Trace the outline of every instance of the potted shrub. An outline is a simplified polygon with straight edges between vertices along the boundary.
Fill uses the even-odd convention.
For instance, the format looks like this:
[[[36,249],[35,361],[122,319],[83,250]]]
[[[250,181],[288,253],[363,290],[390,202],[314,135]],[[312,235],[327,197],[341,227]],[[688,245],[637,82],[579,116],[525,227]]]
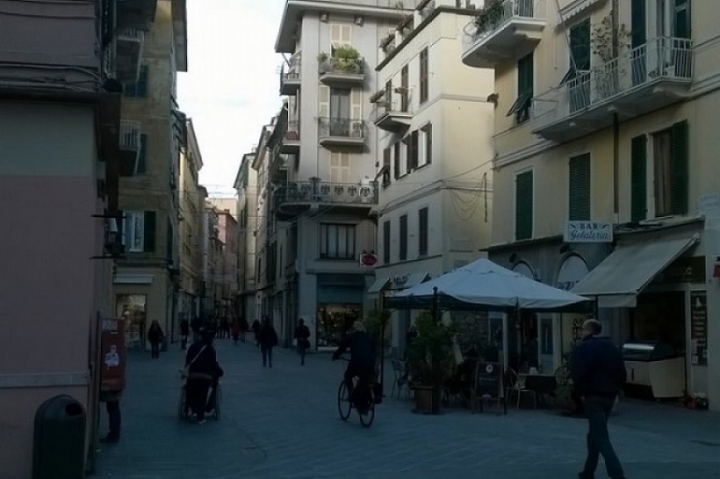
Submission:
[[[433,393],[442,388],[446,379],[452,375],[455,368],[453,349],[454,328],[434,319],[430,312],[424,312],[416,319],[417,336],[408,347],[408,363],[411,381],[411,387],[414,391],[417,412],[430,412],[439,408],[441,397],[434,397]]]
[[[504,8],[503,0],[490,0],[483,8],[479,9],[475,19],[475,23],[477,30],[477,34],[481,34],[487,32],[495,27],[500,22],[504,15]]]
[[[350,46],[345,46],[334,49],[331,62],[333,67],[342,71],[352,73],[359,73],[362,68],[362,60],[358,51],[354,48]]]

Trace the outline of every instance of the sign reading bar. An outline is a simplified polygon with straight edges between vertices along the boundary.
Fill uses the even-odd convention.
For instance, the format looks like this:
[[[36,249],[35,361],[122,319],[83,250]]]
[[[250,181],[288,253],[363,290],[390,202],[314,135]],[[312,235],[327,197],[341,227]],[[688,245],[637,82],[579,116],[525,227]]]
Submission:
[[[605,223],[590,221],[567,221],[564,233],[564,242],[569,243],[609,243],[613,241],[613,225],[610,223]]]

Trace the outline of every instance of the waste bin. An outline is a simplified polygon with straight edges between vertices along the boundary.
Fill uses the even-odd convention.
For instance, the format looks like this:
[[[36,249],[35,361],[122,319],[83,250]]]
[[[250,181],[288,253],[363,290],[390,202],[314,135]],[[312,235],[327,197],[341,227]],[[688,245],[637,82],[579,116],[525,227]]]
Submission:
[[[85,475],[85,453],[86,413],[81,403],[67,395],[59,395],[45,401],[36,411],[34,425],[33,462],[32,479],[82,479]]]

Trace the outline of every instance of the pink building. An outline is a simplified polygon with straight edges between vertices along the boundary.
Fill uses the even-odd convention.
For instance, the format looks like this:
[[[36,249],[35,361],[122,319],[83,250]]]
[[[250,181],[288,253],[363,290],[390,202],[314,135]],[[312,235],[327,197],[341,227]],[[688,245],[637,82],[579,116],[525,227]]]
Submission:
[[[155,10],[155,0],[97,1],[63,1],[23,2],[0,0],[0,219],[5,228],[0,236],[0,296],[3,346],[0,350],[0,478],[21,479],[31,478],[34,414],[42,402],[61,393],[70,395],[84,405],[87,415],[86,447],[88,468],[92,467],[99,402],[99,319],[112,315],[111,279],[117,244],[113,240],[119,174],[135,161],[134,138],[124,138],[120,131],[120,82],[132,80],[137,71],[136,61],[144,30],[148,27]]]

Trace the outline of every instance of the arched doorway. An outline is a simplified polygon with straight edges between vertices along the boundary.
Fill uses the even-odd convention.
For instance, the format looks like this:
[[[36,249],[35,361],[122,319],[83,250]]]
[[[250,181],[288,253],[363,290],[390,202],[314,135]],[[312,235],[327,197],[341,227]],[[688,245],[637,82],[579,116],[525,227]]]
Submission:
[[[555,315],[557,319],[554,323],[554,331],[553,336],[555,344],[552,349],[555,363],[559,366],[562,356],[570,353],[578,338],[580,327],[586,318],[586,315],[577,313],[565,313]],[[559,268],[555,287],[565,290],[570,290],[589,273],[589,269],[584,259],[580,256],[576,254],[572,254],[564,258]]]

